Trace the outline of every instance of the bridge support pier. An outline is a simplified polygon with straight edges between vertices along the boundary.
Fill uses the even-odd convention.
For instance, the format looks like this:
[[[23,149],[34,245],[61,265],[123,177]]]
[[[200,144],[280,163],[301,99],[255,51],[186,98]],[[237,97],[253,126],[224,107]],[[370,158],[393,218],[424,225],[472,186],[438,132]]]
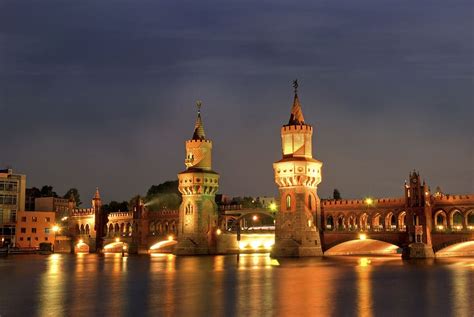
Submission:
[[[435,257],[433,247],[424,243],[413,243],[403,248],[402,257],[404,259],[420,259],[433,258]]]

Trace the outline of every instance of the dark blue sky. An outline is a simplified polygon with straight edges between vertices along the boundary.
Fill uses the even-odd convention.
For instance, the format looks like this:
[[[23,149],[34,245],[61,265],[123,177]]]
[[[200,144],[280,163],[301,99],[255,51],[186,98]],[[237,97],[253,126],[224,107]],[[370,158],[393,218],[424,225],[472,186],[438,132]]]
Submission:
[[[191,137],[195,118],[195,99],[203,100],[203,118],[207,134],[214,142],[214,167],[221,175],[221,192],[233,195],[271,195],[277,192],[273,180],[272,163],[280,158],[280,126],[288,121],[292,97],[291,80],[299,78],[300,96],[306,121],[314,126],[314,156],[323,161],[323,181],[319,189],[320,196],[328,197],[336,186],[344,197],[383,196],[401,196],[403,182],[413,168],[418,169],[434,189],[438,184],[447,192],[460,193],[474,192],[474,86],[474,5],[472,1],[376,0],[314,1],[159,1],[111,0],[104,1],[0,0],[0,83],[1,137],[0,164],[13,166],[16,171],[28,174],[28,186],[53,185],[61,194],[71,186],[79,187],[84,202],[91,196],[96,186],[100,187],[105,200],[126,199],[137,193],[144,193],[150,185],[176,178],[176,173],[184,169],[184,141]]]

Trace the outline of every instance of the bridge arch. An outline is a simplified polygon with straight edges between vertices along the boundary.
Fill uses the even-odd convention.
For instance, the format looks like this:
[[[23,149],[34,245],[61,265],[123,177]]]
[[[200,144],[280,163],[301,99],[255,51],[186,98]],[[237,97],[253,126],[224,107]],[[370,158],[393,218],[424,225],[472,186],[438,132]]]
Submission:
[[[105,245],[103,250],[105,254],[106,253],[121,253],[128,250],[128,243],[121,241],[115,241]]]
[[[474,256],[474,240],[462,239],[457,239],[459,240],[454,240],[444,244],[440,246],[435,247],[435,256],[438,257],[464,256]]]
[[[392,242],[384,241],[381,239],[372,239],[350,239],[342,241],[337,242],[328,247],[324,254],[329,256],[336,255],[380,255],[397,254],[400,247]]]
[[[340,231],[344,231],[346,227],[346,222],[344,214],[343,215],[342,213],[338,215],[336,219],[336,230]]]
[[[262,215],[267,216],[275,220],[275,214],[273,213],[262,210],[258,210],[248,213],[242,214],[237,217],[235,217],[232,221],[230,226],[228,226],[229,229],[227,230],[234,230],[237,224],[244,218],[249,216],[258,215]]]
[[[381,231],[383,230],[383,226],[382,215],[380,212],[377,212],[372,218],[371,224],[373,231]]]
[[[370,229],[369,218],[368,214],[366,213],[364,213],[360,216],[359,221],[359,226],[362,231],[366,231]]]
[[[394,213],[390,211],[390,212],[387,213],[385,217],[385,227],[387,231],[395,231],[397,227],[397,219],[394,214]]]
[[[348,228],[350,231],[354,231],[357,230],[357,216],[353,213],[349,215],[347,222]]]

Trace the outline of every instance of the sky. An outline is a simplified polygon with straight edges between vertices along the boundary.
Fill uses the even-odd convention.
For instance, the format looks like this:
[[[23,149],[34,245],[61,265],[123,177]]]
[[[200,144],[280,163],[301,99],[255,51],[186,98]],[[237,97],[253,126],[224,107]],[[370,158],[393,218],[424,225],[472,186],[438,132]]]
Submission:
[[[136,194],[144,194],[150,185],[177,178],[176,174],[184,169],[185,143],[192,135],[196,115],[195,100],[203,100],[202,113],[206,134],[213,142],[213,166],[221,175],[220,192],[233,196],[278,194],[273,179],[272,163],[281,158],[280,127],[288,121],[293,95],[292,80],[299,80],[299,95],[306,122],[313,126],[313,156],[323,162],[323,179],[317,190],[322,198],[330,197],[334,188],[338,188],[343,198],[403,196],[403,182],[415,168],[434,190],[438,184],[446,193],[474,193],[474,3],[469,0],[396,0],[227,1],[87,0],[80,1],[50,0],[0,0],[0,167],[11,166],[17,172],[27,175],[28,186],[52,185],[60,195],[71,187],[77,187],[86,202],[98,185],[104,200],[125,200]]]

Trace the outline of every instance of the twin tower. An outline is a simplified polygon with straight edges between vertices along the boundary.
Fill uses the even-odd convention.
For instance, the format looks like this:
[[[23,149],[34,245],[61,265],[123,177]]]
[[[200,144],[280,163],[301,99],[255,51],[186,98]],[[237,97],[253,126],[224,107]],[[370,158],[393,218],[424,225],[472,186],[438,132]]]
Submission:
[[[322,256],[323,252],[321,244],[320,231],[322,231],[321,222],[320,200],[317,194],[317,187],[321,180],[321,171],[322,163],[312,157],[312,141],[313,127],[305,123],[297,91],[298,85],[296,80],[294,84],[294,99],[288,124],[284,125],[281,130],[282,148],[282,159],[273,164],[275,182],[279,186],[280,200],[280,205],[275,224],[275,244],[272,250],[272,257],[287,257]],[[179,213],[178,243],[175,250],[176,255],[185,255],[213,254],[218,253],[218,242],[219,238],[217,206],[215,202],[215,195],[218,189],[219,179],[219,174],[212,170],[212,141],[206,138],[200,112],[201,103],[198,103],[198,113],[193,135],[191,140],[186,141],[186,170],[178,174],[179,188],[183,198]]]

